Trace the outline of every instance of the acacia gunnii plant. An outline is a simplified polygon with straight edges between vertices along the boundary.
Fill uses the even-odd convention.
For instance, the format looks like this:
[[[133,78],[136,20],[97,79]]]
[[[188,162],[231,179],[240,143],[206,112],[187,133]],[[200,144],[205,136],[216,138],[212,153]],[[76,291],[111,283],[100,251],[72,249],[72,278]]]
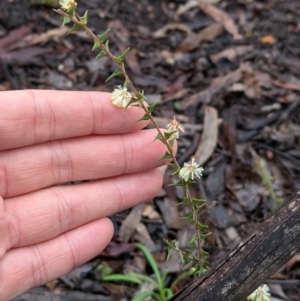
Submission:
[[[90,36],[94,43],[92,50],[99,50],[96,59],[107,55],[116,65],[116,70],[108,77],[106,81],[118,76],[123,76],[124,80],[123,86],[119,86],[113,91],[111,96],[112,104],[123,109],[127,109],[131,106],[138,106],[144,110],[144,116],[139,120],[149,120],[154,126],[157,131],[157,134],[154,140],[159,140],[166,146],[167,150],[164,156],[158,159],[167,159],[173,161],[169,164],[178,178],[178,182],[171,185],[179,186],[183,186],[185,194],[185,198],[178,205],[188,205],[191,209],[191,215],[182,218],[191,221],[194,225],[195,233],[190,241],[186,243],[191,247],[183,251],[180,249],[176,240],[171,241],[165,240],[169,248],[168,258],[174,250],[178,252],[184,266],[190,263],[194,265],[195,274],[201,275],[205,272],[208,264],[207,259],[207,254],[202,247],[202,242],[208,234],[201,233],[208,227],[198,222],[198,214],[200,210],[205,204],[204,200],[193,198],[190,193],[189,186],[202,176],[203,168],[198,165],[193,157],[190,162],[183,163],[185,165],[181,168],[176,160],[173,148],[175,140],[179,138],[179,131],[184,132],[183,126],[177,121],[175,117],[165,130],[160,129],[154,119],[152,113],[158,103],[148,105],[143,91],[138,91],[129,77],[126,71],[125,64],[125,59],[128,49],[120,55],[116,56],[109,50],[109,41],[107,37],[109,30],[97,35],[92,32],[88,26],[88,10],[81,16],[77,11],[77,2],[73,0],[59,0],[60,9],[54,10],[63,17],[63,25],[71,23],[73,25],[69,32],[81,29],[85,31],[88,36]]]

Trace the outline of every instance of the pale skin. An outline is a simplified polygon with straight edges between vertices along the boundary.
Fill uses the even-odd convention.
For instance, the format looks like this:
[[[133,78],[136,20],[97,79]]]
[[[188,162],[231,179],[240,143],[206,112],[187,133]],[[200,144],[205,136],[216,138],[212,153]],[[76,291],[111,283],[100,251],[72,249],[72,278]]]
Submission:
[[[156,160],[165,154],[166,148],[160,141],[153,141],[155,130],[140,130],[147,125],[146,121],[134,122],[144,115],[142,110],[134,107],[126,110],[112,106],[109,93],[88,92],[31,91],[0,92],[0,301],[8,300],[34,287],[39,286],[66,273],[101,253],[113,236],[113,226],[108,216],[153,198],[162,186],[162,175],[158,168],[167,162]],[[66,182],[91,179],[96,180],[74,185],[58,185]]]

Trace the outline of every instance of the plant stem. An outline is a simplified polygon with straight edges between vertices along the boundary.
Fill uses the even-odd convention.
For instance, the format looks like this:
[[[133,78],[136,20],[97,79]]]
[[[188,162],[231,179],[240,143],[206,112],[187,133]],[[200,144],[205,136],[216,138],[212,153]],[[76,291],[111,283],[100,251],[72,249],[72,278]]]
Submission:
[[[189,203],[192,210],[193,215],[194,219],[194,224],[195,230],[197,237],[198,254],[198,258],[200,259],[202,258],[202,254],[201,237],[201,233],[199,228],[198,227],[198,221],[196,209],[189,191],[187,183],[186,185],[185,183],[184,187],[186,195],[187,198]]]
[[[82,27],[87,34],[95,41],[99,44],[102,50],[106,52],[107,56],[115,63],[130,87],[137,100],[147,116],[152,123],[162,139],[161,140],[163,144],[165,144],[172,159],[175,165],[177,170],[179,170],[180,166],[177,161],[172,147],[169,142],[164,136],[162,130],[159,128],[152,115],[147,109],[146,105],[144,103],[143,99],[141,99],[139,93],[130,79],[127,73],[123,64],[118,62],[115,57],[101,40],[91,31],[87,25],[83,23],[81,18],[77,11],[75,11],[75,17],[77,18],[72,17],[65,12],[60,9],[56,10],[56,12],[64,17],[66,17],[76,24]],[[201,242],[201,234],[198,228],[198,222],[197,213],[191,197],[190,192],[188,188],[188,184],[182,179],[184,186],[185,193],[193,213],[195,230],[197,237],[198,255],[200,260],[202,251]]]

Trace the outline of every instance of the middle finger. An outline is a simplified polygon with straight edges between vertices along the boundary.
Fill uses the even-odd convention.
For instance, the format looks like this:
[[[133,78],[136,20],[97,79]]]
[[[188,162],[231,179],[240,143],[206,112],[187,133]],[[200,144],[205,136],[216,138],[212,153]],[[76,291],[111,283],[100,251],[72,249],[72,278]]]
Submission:
[[[123,174],[139,172],[157,167],[164,164],[164,161],[156,161],[159,157],[163,156],[166,150],[165,146],[159,141],[152,142],[156,132],[155,130],[144,130],[142,131],[121,135],[101,136],[90,136],[82,138],[75,138],[55,141],[23,148],[0,152],[0,195],[6,198],[15,196],[58,184],[72,181],[105,178]]]

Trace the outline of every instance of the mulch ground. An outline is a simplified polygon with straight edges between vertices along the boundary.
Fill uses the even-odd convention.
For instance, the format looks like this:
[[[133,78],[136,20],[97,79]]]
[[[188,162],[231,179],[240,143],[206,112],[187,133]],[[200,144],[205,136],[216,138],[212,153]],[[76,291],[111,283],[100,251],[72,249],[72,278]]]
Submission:
[[[89,9],[89,27],[98,34],[110,28],[110,47],[113,53],[121,53],[129,46],[132,50],[127,58],[128,72],[137,88],[144,91],[150,103],[161,101],[154,114],[157,121],[164,128],[175,114],[186,130],[179,142],[178,160],[181,164],[194,155],[205,170],[203,178],[192,189],[193,195],[205,199],[207,206],[199,215],[202,222],[208,224],[212,233],[204,243],[212,266],[252,232],[258,224],[266,218],[276,204],[289,198],[300,189],[300,2],[296,0],[283,1],[277,0],[260,1],[256,0],[209,0],[210,6],[203,6],[203,1],[113,0],[99,1],[77,1],[80,14]],[[66,37],[67,29],[61,26],[61,18],[47,6],[38,5],[39,1],[20,0],[16,1],[0,0],[0,90],[23,89],[46,89],[110,91],[123,80],[117,78],[105,84],[106,78],[114,71],[114,67],[106,57],[94,61],[95,54],[91,50],[93,42],[82,32],[74,33]],[[166,185],[175,180],[166,169],[164,186],[159,195],[148,203],[111,217],[115,225],[115,237],[106,250],[95,259],[61,278],[23,295],[15,300],[129,300],[141,288],[123,283],[103,283],[100,279],[105,270],[111,269],[118,274],[133,271],[145,274],[152,274],[142,254],[134,248],[134,242],[141,242],[150,249],[162,270],[169,269],[166,286],[170,284],[181,272],[181,264],[177,256],[166,262],[166,246],[162,238],[177,239],[181,248],[192,235],[191,225],[179,218],[188,214],[185,208],[175,206],[183,196],[183,190]],[[267,281],[276,300],[300,300],[300,252]],[[188,278],[174,288],[174,292],[188,282]]]

